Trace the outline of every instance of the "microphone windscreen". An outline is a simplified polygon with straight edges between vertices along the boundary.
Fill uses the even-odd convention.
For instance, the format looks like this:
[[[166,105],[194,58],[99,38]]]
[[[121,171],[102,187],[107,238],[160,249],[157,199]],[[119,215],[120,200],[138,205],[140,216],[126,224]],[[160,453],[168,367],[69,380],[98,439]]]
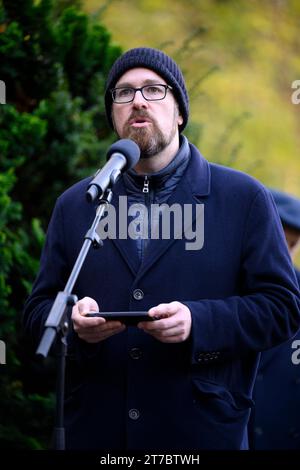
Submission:
[[[127,163],[125,169],[126,170],[133,168],[137,163],[140,157],[140,150],[137,144],[133,140],[129,139],[121,139],[116,142],[112,144],[107,153],[107,161],[111,156],[111,155],[115,153],[119,153],[125,156]]]

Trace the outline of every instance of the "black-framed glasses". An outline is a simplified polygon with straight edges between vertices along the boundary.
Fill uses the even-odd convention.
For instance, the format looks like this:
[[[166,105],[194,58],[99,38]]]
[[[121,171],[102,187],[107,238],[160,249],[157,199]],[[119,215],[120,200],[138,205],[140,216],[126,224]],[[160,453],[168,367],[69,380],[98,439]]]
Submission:
[[[110,90],[112,94],[112,99],[114,103],[118,103],[120,104],[132,102],[134,100],[136,91],[140,91],[144,99],[148,101],[155,101],[162,100],[166,97],[167,89],[172,90],[171,86],[163,84],[152,84],[150,85],[146,85],[139,88],[129,87],[118,87]]]

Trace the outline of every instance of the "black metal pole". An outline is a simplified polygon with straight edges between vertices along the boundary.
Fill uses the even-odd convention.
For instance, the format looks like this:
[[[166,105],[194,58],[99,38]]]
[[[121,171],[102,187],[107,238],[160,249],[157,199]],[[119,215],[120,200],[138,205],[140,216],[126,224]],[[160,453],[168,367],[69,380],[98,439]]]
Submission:
[[[68,307],[75,305],[77,301],[77,297],[71,293],[91,245],[97,248],[103,245],[102,241],[96,231],[105,209],[111,201],[112,197],[112,191],[108,189],[102,198],[100,198],[95,217],[91,227],[86,234],[84,242],[75,263],[65,287],[64,291],[58,293],[53,304],[45,324],[45,330],[36,352],[36,354],[46,357],[55,339],[59,335],[60,341],[58,355],[58,369],[56,391],[56,400],[55,421],[53,441],[55,450],[65,450],[64,409],[65,370],[67,348],[67,344],[68,320],[67,315]]]
[[[55,426],[54,431],[53,442],[55,450],[65,450],[65,439],[64,416],[64,400],[65,378],[65,367],[66,361],[67,345],[66,336],[64,335],[60,337],[60,342],[58,354],[58,369],[57,373],[56,394]]]
[[[108,189],[107,197],[100,199],[99,204],[96,210],[96,215],[91,227],[86,234],[84,242],[75,263],[66,285],[64,291],[58,293],[45,323],[45,330],[36,353],[45,357],[47,357],[51,346],[58,332],[62,330],[67,332],[66,317],[66,312],[67,306],[74,305],[78,299],[71,294],[71,293],[91,245],[98,247],[102,246],[102,241],[96,231],[105,209],[112,199],[112,191]]]

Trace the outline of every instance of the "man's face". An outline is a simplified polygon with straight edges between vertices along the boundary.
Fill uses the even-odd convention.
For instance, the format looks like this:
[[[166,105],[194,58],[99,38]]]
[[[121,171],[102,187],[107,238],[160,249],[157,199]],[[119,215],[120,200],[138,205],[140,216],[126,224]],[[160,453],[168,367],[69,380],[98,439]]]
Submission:
[[[288,226],[284,226],[284,230],[287,243],[289,252],[291,256],[292,260],[294,258],[297,251],[300,246],[300,232],[297,230],[293,228]]]
[[[183,120],[178,110],[178,107],[171,90],[168,90],[164,99],[157,101],[149,101],[145,100],[140,91],[136,91],[133,102],[119,104],[113,102],[112,109],[112,118],[116,132],[120,138],[129,138],[135,141],[139,145],[142,158],[150,157],[159,153],[172,143],[174,139],[178,139],[178,125],[182,124]],[[134,68],[124,73],[114,87],[128,87],[139,88],[145,85],[158,84],[168,84],[157,73],[145,68]]]

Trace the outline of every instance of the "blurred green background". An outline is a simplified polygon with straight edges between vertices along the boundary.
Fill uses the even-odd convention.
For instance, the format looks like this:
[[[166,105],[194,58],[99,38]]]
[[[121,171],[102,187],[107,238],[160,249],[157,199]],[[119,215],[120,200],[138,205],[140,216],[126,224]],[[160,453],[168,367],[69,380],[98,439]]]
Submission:
[[[198,127],[199,134],[196,141],[205,157],[210,160],[228,164],[250,173],[267,185],[273,186],[300,196],[300,107],[291,103],[291,83],[300,77],[300,36],[299,32],[300,2],[296,0],[250,0],[166,0],[162,2],[153,0],[114,0],[106,2],[95,0],[87,0],[82,3],[87,12],[99,14],[99,18],[111,31],[112,39],[126,49],[142,45],[161,48],[175,58],[184,70],[191,97],[191,124]]]
[[[49,447],[53,420],[55,364],[50,361],[44,365],[35,362],[34,349],[21,334],[21,311],[37,271],[46,228],[56,198],[66,188],[83,177],[92,174],[105,159],[106,151],[115,137],[106,124],[103,100],[105,78],[111,65],[122,51],[140,45],[161,48],[175,59],[183,69],[191,99],[190,121],[185,133],[199,148],[208,160],[224,164],[249,173],[267,185],[300,196],[299,121],[300,106],[292,103],[292,82],[300,78],[300,37],[299,32],[300,2],[293,0],[188,0],[130,0],[86,0],[0,0],[0,79],[7,84],[7,104],[0,106],[0,337],[7,345],[6,365],[0,365],[0,449],[41,449]]]

